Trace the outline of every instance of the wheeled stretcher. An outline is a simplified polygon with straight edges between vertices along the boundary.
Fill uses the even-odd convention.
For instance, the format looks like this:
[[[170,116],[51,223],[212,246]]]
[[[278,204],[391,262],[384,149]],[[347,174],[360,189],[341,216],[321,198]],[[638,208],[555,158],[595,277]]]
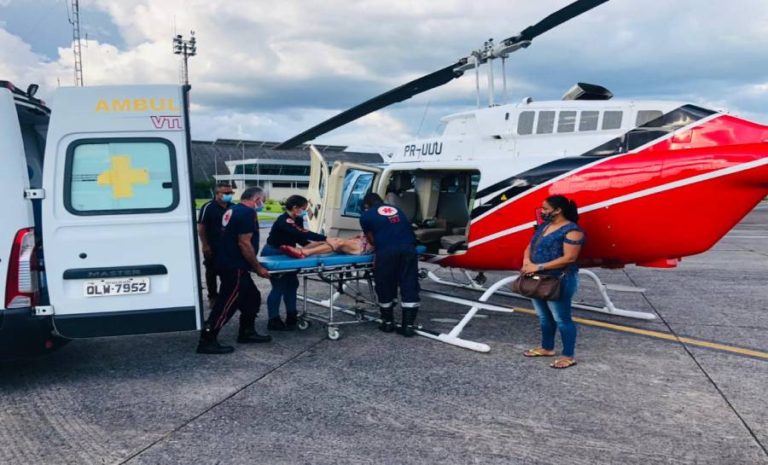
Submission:
[[[308,328],[312,320],[326,325],[329,339],[336,340],[341,337],[340,326],[375,321],[379,321],[379,314],[373,279],[374,255],[350,255],[333,253],[302,258],[293,258],[286,255],[261,256],[258,261],[273,275],[295,271],[301,279],[303,307],[299,313],[298,329],[303,330]],[[308,281],[314,281],[327,284],[327,299],[312,298],[308,293]],[[349,305],[343,305],[336,302],[343,296],[351,298],[355,303]],[[426,249],[422,246],[417,246],[417,253],[423,253]],[[321,309],[316,311],[310,310],[309,303]]]

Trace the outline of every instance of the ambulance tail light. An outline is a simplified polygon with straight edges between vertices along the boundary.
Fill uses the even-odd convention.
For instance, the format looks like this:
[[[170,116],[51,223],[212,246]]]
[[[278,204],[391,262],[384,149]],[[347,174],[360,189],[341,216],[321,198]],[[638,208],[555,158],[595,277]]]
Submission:
[[[14,239],[9,264],[6,286],[5,308],[20,308],[31,307],[38,304],[39,298],[38,276],[34,228],[26,228],[18,231]]]

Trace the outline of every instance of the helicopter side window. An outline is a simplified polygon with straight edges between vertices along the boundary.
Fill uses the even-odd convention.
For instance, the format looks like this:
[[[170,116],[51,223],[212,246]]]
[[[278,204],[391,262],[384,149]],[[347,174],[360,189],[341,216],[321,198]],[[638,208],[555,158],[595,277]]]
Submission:
[[[597,130],[598,124],[599,111],[582,111],[580,116],[579,127],[579,131],[590,131]]]
[[[548,134],[552,133],[554,129],[555,117],[555,111],[539,111],[539,116],[536,133],[539,134]]]
[[[577,111],[561,111],[559,115],[557,133],[567,133],[574,132],[575,130]]]
[[[635,125],[637,126],[641,126],[649,122],[662,116],[664,114],[660,111],[656,110],[640,110],[637,114]]]
[[[359,217],[362,213],[363,209],[363,200],[366,194],[370,193],[374,177],[374,173],[357,170],[349,170],[345,179],[345,187],[343,191],[343,196],[347,199],[344,211],[343,216]],[[354,183],[347,182],[348,178],[350,180],[354,179]]]
[[[519,114],[518,121],[517,131],[518,135],[528,135],[533,133],[534,120],[535,116],[535,111],[524,111]]]
[[[620,129],[622,124],[623,111],[605,111],[603,119],[602,128],[603,130]]]

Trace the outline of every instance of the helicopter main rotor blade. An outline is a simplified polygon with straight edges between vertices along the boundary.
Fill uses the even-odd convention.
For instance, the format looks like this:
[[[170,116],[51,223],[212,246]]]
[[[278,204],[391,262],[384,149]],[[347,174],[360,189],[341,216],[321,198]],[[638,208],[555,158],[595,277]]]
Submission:
[[[579,0],[549,15],[534,25],[530,26],[522,31],[519,36],[520,40],[531,40],[540,35],[602,4],[609,0]]]
[[[324,134],[366,115],[397,102],[405,100],[433,88],[441,86],[463,74],[459,71],[453,70],[464,62],[460,61],[451,65],[400,86],[366,101],[339,114],[289,139],[274,147],[275,150],[288,149]]]
[[[534,38],[587,11],[610,0],[578,0],[549,15],[537,23],[524,29],[520,34],[503,40],[495,49],[486,52],[478,51],[469,56],[463,58],[451,65],[405,84],[366,101],[331,118],[277,145],[274,149],[289,149],[333,130],[368,114],[426,91],[443,85],[460,76],[467,70],[496,57],[505,57],[510,53],[522,47],[527,47]]]

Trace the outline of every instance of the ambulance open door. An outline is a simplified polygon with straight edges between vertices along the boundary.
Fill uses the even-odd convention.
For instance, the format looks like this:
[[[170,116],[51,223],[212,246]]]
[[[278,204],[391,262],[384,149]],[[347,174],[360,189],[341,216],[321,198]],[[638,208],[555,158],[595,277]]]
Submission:
[[[325,199],[329,174],[329,170],[328,165],[321,153],[317,150],[315,146],[311,144],[310,149],[310,178],[307,195],[308,203],[308,227],[311,231],[324,234],[326,229],[324,221],[325,219]]]
[[[194,223],[194,207],[191,192],[188,120],[183,89],[175,85],[122,87],[68,88],[59,90],[53,105],[44,165],[43,242],[48,289],[55,328],[64,337],[73,338],[193,330],[201,328],[200,274]]]

